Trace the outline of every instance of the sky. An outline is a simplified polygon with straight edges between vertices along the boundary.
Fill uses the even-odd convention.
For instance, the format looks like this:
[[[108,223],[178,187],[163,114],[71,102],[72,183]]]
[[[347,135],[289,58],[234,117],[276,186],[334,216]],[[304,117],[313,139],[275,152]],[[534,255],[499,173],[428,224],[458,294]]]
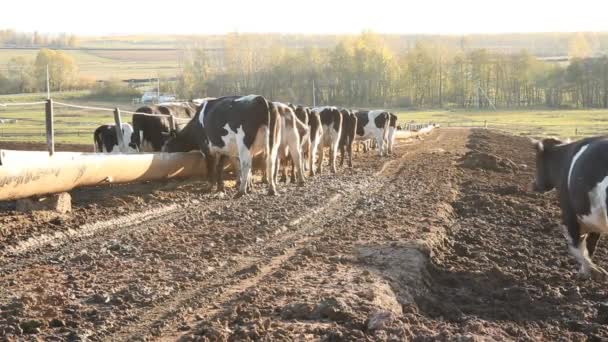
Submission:
[[[206,1],[168,0],[164,1],[100,0],[2,0],[2,9],[0,13],[0,28],[29,32],[36,31],[47,33],[72,33],[80,35],[143,34],[209,34],[233,32],[272,32],[326,34],[345,33],[358,33],[364,30],[369,30],[379,33],[415,33],[440,34],[542,32],[608,31],[608,0],[510,0],[506,1],[490,0],[350,0],[307,0],[303,1],[273,0],[222,0]]]

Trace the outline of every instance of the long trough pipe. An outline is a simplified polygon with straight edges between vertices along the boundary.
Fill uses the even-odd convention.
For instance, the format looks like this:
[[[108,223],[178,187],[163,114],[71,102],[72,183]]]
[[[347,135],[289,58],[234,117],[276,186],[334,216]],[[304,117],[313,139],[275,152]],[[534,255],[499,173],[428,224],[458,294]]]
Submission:
[[[176,153],[111,154],[76,153],[72,152],[56,152],[52,157],[46,152],[0,150],[0,200],[12,200],[54,193],[69,191],[77,187],[98,185],[112,183],[124,183],[194,177],[207,177],[207,169],[205,160],[200,152]]]
[[[80,187],[116,183],[114,184],[148,181],[154,181],[178,178],[207,177],[207,169],[205,160],[200,152],[176,153],[107,154],[68,152],[56,152],[50,157],[48,152],[28,151],[0,150],[0,201],[18,199],[68,191]],[[408,138],[430,133],[435,126],[428,126],[417,132],[400,131],[396,132],[396,139]],[[227,171],[233,170],[230,164],[225,166]]]

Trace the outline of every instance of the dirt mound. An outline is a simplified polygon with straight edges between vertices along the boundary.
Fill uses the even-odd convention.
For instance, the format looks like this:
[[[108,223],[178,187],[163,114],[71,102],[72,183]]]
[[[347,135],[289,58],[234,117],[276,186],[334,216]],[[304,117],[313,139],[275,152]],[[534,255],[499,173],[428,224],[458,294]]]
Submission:
[[[469,151],[462,159],[462,166],[467,168],[474,169],[479,169],[495,171],[500,172],[515,172],[518,168],[514,162],[507,158],[501,158],[495,155],[482,152],[474,151]]]

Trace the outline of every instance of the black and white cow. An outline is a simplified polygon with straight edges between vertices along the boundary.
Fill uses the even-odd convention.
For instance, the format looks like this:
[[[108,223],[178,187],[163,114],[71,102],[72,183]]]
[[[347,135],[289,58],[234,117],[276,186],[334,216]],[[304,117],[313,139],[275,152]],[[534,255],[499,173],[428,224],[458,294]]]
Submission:
[[[356,135],[357,123],[357,118],[353,112],[347,109],[341,109],[340,111],[342,114],[342,127],[339,145],[339,148],[341,153],[340,166],[343,166],[344,161],[346,152],[348,154],[348,166],[352,168],[352,146]]]
[[[607,208],[608,174],[608,137],[593,137],[570,143],[565,143],[559,140],[551,138],[535,142],[536,156],[536,178],[533,186],[536,191],[545,192],[557,187],[563,223],[565,230],[564,235],[568,241],[569,249],[580,265],[579,276],[583,278],[605,278],[608,274],[605,270],[595,265],[591,260],[601,234],[608,233],[608,212]]]
[[[388,142],[388,154],[392,156],[393,150],[395,137],[395,133],[397,129],[397,117],[394,113],[388,112],[389,118],[389,122],[387,138]]]
[[[357,140],[362,140],[375,139],[375,141],[379,150],[379,155],[383,156],[388,146],[388,141],[389,113],[383,110],[373,110],[371,111],[359,111],[354,114],[357,116]]]
[[[292,177],[291,181],[295,183],[295,175],[297,173],[298,185],[302,186],[304,183],[304,161],[302,155],[302,142],[309,139],[309,129],[307,124],[298,119],[293,109],[288,105],[278,102],[273,102],[279,114],[281,126],[281,137],[278,155],[279,161],[277,165],[277,172],[281,165],[283,166],[282,180],[287,182],[287,169],[288,159],[293,163],[292,172]]]
[[[149,116],[134,114],[132,118],[133,127],[134,131],[130,140],[130,146],[142,152],[156,152],[160,151],[165,141],[169,138],[171,129],[170,122],[168,117],[154,116]],[[171,115],[176,118],[187,119],[194,117],[198,106],[194,100],[190,102],[175,102],[144,106],[136,110],[137,113]],[[185,125],[183,120],[175,120],[175,126],[178,131]]]
[[[120,153],[124,151],[124,153],[134,153],[138,151],[129,147],[129,141],[133,132],[133,129],[131,125],[127,123],[122,123],[122,146],[119,145],[119,140],[116,133],[116,125],[109,124],[100,126],[94,131],[94,152],[113,153]]]
[[[308,123],[310,130],[309,136],[310,138],[310,144],[307,149],[305,146],[306,155],[307,153],[308,157],[308,165],[310,173],[310,176],[315,176],[315,171],[314,166],[317,156],[318,150],[324,130],[322,125],[320,116],[319,112],[306,108],[308,109]]]
[[[319,154],[317,164],[317,171],[319,174],[322,170],[322,164],[324,157],[324,150],[326,146],[330,149],[329,158],[330,168],[332,173],[337,173],[336,161],[342,126],[342,114],[336,107],[328,106],[326,107],[319,107],[312,110],[313,113],[318,113],[320,119],[322,130],[318,146],[318,152]],[[313,158],[315,154],[313,150]]]
[[[266,168],[266,175],[274,175],[277,156],[281,135],[280,117],[276,108],[273,103],[258,95],[248,96],[231,96],[208,100],[202,103],[193,119],[179,132],[164,145],[163,151],[172,152],[189,151],[196,147],[200,149],[207,158],[210,180],[217,181],[218,192],[223,190],[223,173],[224,163],[228,157],[238,157],[240,166],[240,184],[236,198],[246,194],[250,184],[253,155],[263,154]],[[276,195],[275,177],[268,177],[269,195]]]

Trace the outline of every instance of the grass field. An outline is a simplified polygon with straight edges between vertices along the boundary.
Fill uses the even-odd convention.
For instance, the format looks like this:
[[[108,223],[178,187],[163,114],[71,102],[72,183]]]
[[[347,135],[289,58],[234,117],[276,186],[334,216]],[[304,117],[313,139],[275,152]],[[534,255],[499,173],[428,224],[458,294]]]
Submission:
[[[578,137],[604,134],[608,134],[608,110],[532,110],[466,111],[412,111],[394,110],[398,115],[400,122],[435,122],[445,126],[451,126],[478,127],[483,126],[487,123],[487,128],[501,129],[518,134],[536,136]]]
[[[449,111],[445,110],[427,111],[398,110],[392,110],[399,115],[399,123],[414,122],[418,123],[435,122],[445,127],[482,127],[487,123],[488,128],[501,129],[517,134],[540,137],[549,135],[554,136],[578,138],[584,136],[604,134],[608,131],[608,110],[541,110],[493,111]],[[113,113],[109,112],[68,108],[58,105],[54,107],[56,138],[57,143],[92,143],[92,133],[99,125],[113,122]],[[45,142],[44,131],[44,105],[22,107],[0,107],[0,119],[16,119],[17,123],[0,123],[0,140]],[[55,101],[96,107],[113,108],[117,106],[124,110],[135,110],[136,106],[130,103],[128,99],[110,99],[106,100],[92,99],[86,90],[52,94]],[[0,96],[0,103],[43,101],[47,95],[43,93]],[[130,122],[131,118],[125,114],[123,121]]]

